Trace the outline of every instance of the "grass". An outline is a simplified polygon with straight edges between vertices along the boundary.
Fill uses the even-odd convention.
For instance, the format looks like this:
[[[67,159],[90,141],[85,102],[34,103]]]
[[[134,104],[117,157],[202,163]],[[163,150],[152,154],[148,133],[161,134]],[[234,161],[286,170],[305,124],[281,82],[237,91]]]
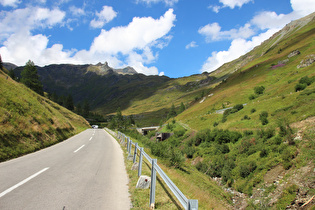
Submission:
[[[14,81],[4,73],[0,71],[0,99],[0,128],[0,161],[2,161],[20,156],[40,149],[49,146],[65,139],[75,134],[80,132],[88,127],[88,123],[81,117],[39,95],[27,88],[23,85]]]
[[[165,160],[158,158],[158,163],[160,167],[169,177],[174,183],[184,194],[189,199],[198,199],[199,209],[230,209],[231,199],[230,195],[226,193],[215,183],[207,176],[195,169],[189,161],[185,163],[183,168],[177,169],[166,166],[169,164]],[[124,152],[126,168],[129,176],[129,189],[131,194],[133,207],[132,209],[149,209],[149,197],[150,189],[145,190],[137,189],[135,187],[138,180],[138,170],[131,170],[133,162],[126,159],[128,155],[125,147],[122,146]],[[167,186],[159,175],[157,175],[156,189],[155,206],[156,209],[183,209],[180,203]],[[150,176],[151,172],[151,165],[145,158],[142,167],[142,175],[146,175]],[[145,152],[153,158],[157,158],[150,153],[147,149]],[[132,138],[133,142],[137,142],[138,141]],[[138,142],[141,146],[143,142]]]

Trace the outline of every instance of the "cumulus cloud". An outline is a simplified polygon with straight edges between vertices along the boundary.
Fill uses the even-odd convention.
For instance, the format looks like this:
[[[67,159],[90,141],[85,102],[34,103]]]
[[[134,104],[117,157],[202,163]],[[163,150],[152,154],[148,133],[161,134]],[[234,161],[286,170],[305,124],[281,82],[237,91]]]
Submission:
[[[85,12],[83,8],[79,8],[75,6],[71,6],[69,9],[72,15],[77,17],[82,16],[86,15],[85,14]]]
[[[270,29],[268,31],[257,36],[252,37],[252,39],[247,41],[247,40],[239,38],[232,41],[230,46],[228,50],[224,51],[216,52],[212,52],[211,56],[205,62],[202,67],[201,72],[206,72],[204,71],[210,72],[215,70],[225,63],[229,62],[237,58],[253,49],[256,46],[260,44],[265,40],[275,33],[279,29]]]
[[[126,54],[135,49],[141,50],[155,41],[161,38],[167,34],[174,25],[173,23],[177,17],[173,13],[173,9],[169,9],[164,15],[158,19],[154,19],[151,17],[145,17],[141,18],[137,17],[133,18],[132,22],[126,26],[118,27],[113,28],[108,31],[102,29],[100,35],[94,39],[91,48],[91,52],[101,52],[114,54],[117,53],[121,53]]]
[[[251,25],[249,24],[244,24],[246,25],[237,29],[232,29],[228,31],[221,31],[221,28],[219,24],[215,22],[216,23],[208,24],[200,28],[198,31],[200,34],[205,36],[206,37],[206,41],[209,42],[223,40],[230,40],[240,38],[248,38],[254,35],[255,33],[253,29],[251,29]]]
[[[248,2],[253,2],[253,0],[219,0],[220,3],[224,5],[210,5],[208,8],[213,10],[215,13],[219,13],[220,9],[228,7],[232,9],[236,8],[234,7],[238,7],[240,8],[245,4],[250,3]]]
[[[21,31],[30,31],[39,28],[49,28],[54,26],[57,24],[61,24],[65,16],[65,12],[62,11],[57,8],[50,10],[46,8],[33,7],[31,8],[17,9],[11,12],[3,12],[2,14],[4,18],[0,20],[0,25],[1,31],[0,36],[0,40],[8,37],[14,33],[18,33]]]
[[[228,50],[225,50],[217,52],[212,52],[210,57],[205,61],[201,69],[201,73],[205,71],[210,72],[215,70],[225,63],[229,62],[248,52],[260,44],[293,20],[300,18],[314,12],[315,5],[315,1],[311,0],[290,0],[293,12],[286,14],[278,14],[272,11],[263,11],[254,16],[248,23],[238,29],[232,29],[228,31],[221,31],[221,28],[218,23],[209,24],[200,28],[198,32],[206,37],[206,41],[209,42],[217,41],[225,39],[231,39],[232,41]],[[224,5],[225,8],[227,6],[233,9],[236,6],[240,7],[244,4],[250,2],[250,0],[220,0]],[[260,34],[254,36],[252,35],[260,31]],[[252,38],[248,40],[251,36]]]
[[[234,9],[236,6],[241,8],[244,4],[246,4],[250,2],[253,2],[253,0],[220,0],[220,4],[221,2],[224,6],[225,7],[231,7],[229,8]]]
[[[190,42],[188,45],[187,44],[185,48],[188,49],[198,47],[198,46],[195,41]]]
[[[178,2],[178,0],[136,0],[136,3],[145,3],[149,5],[153,3],[160,3],[160,2],[164,3],[169,6],[173,6],[174,4]]]
[[[109,65],[115,68],[119,68],[128,65],[134,67],[139,73],[156,75],[159,74],[158,69],[150,65],[155,62],[158,57],[158,52],[153,52],[166,46],[173,37],[168,34],[173,26],[177,16],[173,12],[173,8],[166,11],[164,15],[157,19],[150,17],[135,17],[128,25],[124,26],[115,27],[107,31],[102,29],[100,33],[91,44],[90,49],[80,51],[73,49],[68,50],[63,48],[62,44],[55,44],[49,47],[49,36],[41,34],[32,35],[32,30],[43,27],[50,27],[59,23],[61,24],[64,16],[60,14],[61,10],[49,10],[42,8],[36,8],[35,12],[30,9],[20,9],[6,14],[0,23],[0,27],[6,28],[6,33],[0,32],[1,36],[5,39],[0,49],[0,53],[4,61],[13,63],[17,65],[24,65],[30,58],[37,65],[41,66],[54,63],[58,64],[63,63],[81,64],[92,63],[97,63],[100,61],[108,61]],[[19,24],[23,19],[25,20],[23,24]]]
[[[19,0],[0,0],[0,4],[3,6],[6,6],[15,7],[22,2]]]
[[[90,23],[90,26],[94,28],[101,28],[107,23],[111,21],[117,16],[117,12],[114,11],[112,7],[108,6],[103,6],[103,7],[102,11],[98,12],[96,12],[97,19],[93,19]]]
[[[298,14],[301,17],[305,16],[314,12],[315,5],[315,1],[311,0],[291,0],[291,6],[294,12]]]

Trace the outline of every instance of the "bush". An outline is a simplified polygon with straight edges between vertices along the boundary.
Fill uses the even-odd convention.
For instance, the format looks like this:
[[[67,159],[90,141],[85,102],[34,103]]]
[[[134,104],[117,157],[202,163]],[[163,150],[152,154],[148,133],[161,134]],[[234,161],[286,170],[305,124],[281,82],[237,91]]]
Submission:
[[[219,125],[219,123],[218,122],[214,122],[213,125],[213,127],[215,127]]]
[[[268,156],[268,152],[264,147],[260,152],[260,157],[262,158]]]
[[[248,136],[253,135],[253,131],[249,130],[246,130],[243,132],[245,136]]]
[[[301,84],[306,84],[308,87],[311,83],[312,84],[313,81],[312,78],[310,78],[307,76],[303,77],[299,80],[300,85]]]
[[[251,108],[251,113],[252,113],[256,112],[256,109],[254,107],[252,110]]]
[[[183,155],[180,150],[172,148],[170,152],[170,156],[169,159],[170,165],[175,167],[176,168],[180,168],[185,160],[184,156]]]
[[[303,83],[298,83],[297,85],[296,83],[295,90],[297,92],[303,90],[307,87],[307,84]]]
[[[252,118],[248,117],[248,116],[249,115],[244,115],[243,120],[250,120]]]
[[[193,156],[195,152],[196,151],[194,147],[187,145],[186,145],[184,149],[184,153],[186,154],[187,158],[193,158]]]
[[[265,111],[261,112],[259,120],[260,118],[262,125],[267,125],[269,122],[267,118],[268,116],[268,112]]]
[[[184,128],[178,128],[174,130],[174,134],[176,137],[180,137],[184,135],[186,131]]]
[[[241,104],[237,104],[232,108],[238,111],[244,108],[245,107]]]
[[[239,173],[242,178],[245,178],[251,174],[249,173],[252,173],[257,167],[256,162],[254,161],[249,161],[251,162],[243,163],[241,166],[240,164]]]
[[[258,86],[254,87],[254,90],[255,94],[260,95],[264,93],[265,87],[263,86]]]
[[[194,139],[195,145],[195,146],[199,146],[201,143],[206,141],[209,135],[210,131],[209,129],[206,129],[199,131],[196,135]]]
[[[257,96],[255,94],[251,94],[249,97],[249,100],[254,100]]]
[[[221,151],[224,155],[225,154],[230,152],[230,150],[227,144],[223,144],[221,147]]]

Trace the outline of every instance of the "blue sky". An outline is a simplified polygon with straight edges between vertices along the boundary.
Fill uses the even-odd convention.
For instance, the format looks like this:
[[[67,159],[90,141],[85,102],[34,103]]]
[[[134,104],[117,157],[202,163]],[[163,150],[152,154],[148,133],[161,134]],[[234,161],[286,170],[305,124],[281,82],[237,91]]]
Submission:
[[[94,0],[51,0],[0,0],[0,52],[3,62],[9,62],[19,65],[23,65],[29,60],[40,66],[63,63],[80,64],[95,64],[107,61],[111,67],[118,68],[132,66],[140,73],[148,75],[165,75],[173,78],[187,76],[204,72],[211,72],[223,64],[239,57],[252,49],[291,21],[307,15],[314,12],[315,0],[104,0],[100,1]]]

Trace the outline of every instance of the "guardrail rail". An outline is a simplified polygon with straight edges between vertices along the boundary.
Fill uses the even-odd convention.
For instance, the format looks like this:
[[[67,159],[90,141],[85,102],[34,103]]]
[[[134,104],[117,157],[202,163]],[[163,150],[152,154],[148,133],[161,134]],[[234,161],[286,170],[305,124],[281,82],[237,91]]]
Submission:
[[[155,203],[156,176],[156,172],[157,172],[166,184],[168,187],[186,210],[198,210],[198,200],[188,199],[178,188],[172,181],[158,165],[157,163],[157,159],[153,159],[146,153],[145,152],[143,148],[138,146],[138,143],[132,142],[132,140],[124,134],[118,131],[116,135],[117,135],[118,140],[119,138],[121,144],[126,143],[127,150],[128,154],[128,157],[133,157],[133,163],[135,163],[138,152],[139,150],[139,158],[138,177],[142,176],[141,175],[142,167],[143,155],[151,164],[151,176],[150,199],[150,206]],[[131,154],[132,146],[134,146],[134,150],[133,155]]]

